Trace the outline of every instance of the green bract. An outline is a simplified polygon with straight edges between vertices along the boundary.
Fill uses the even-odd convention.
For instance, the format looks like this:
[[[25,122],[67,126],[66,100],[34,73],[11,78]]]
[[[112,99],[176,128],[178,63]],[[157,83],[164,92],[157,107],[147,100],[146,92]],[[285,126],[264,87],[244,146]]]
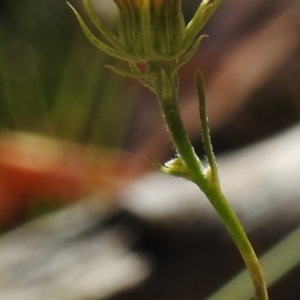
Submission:
[[[117,35],[115,35],[108,30],[97,16],[94,11],[89,0],[83,0],[83,3],[91,19],[103,37],[98,39],[90,30],[84,22],[76,10],[69,4],[76,16],[83,30],[90,41],[105,53],[133,64],[140,62],[149,63],[157,61],[171,62],[175,65],[174,69],[178,69],[182,65],[189,60],[196,50],[203,36],[199,36],[200,31],[221,2],[221,0],[203,0],[192,19],[186,27],[181,8],[181,0],[114,0],[120,12],[120,20]]]

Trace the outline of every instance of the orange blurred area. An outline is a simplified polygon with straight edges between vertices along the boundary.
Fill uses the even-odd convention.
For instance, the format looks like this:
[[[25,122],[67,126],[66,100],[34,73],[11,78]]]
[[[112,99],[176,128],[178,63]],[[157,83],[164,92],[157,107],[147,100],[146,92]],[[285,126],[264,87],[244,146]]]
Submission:
[[[81,146],[57,140],[42,136],[22,133],[4,133],[0,139],[0,227],[7,228],[21,223],[25,220],[30,208],[36,204],[46,202],[59,206],[68,204],[88,195],[98,193],[110,195],[136,175],[134,171],[130,169],[127,160],[123,159],[123,155],[107,149],[93,148],[86,146]]]

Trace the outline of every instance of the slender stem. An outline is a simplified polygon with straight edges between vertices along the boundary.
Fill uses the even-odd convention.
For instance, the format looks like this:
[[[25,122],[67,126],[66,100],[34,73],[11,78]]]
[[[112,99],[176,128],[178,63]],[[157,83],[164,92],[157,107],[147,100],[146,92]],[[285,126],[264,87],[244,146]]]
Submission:
[[[239,250],[245,262],[254,285],[256,297],[258,299],[268,299],[268,297],[263,275],[259,262],[246,234],[239,221],[222,192],[220,188],[217,166],[213,150],[209,128],[206,107],[205,95],[202,74],[199,68],[196,74],[196,79],[199,102],[200,110],[200,116],[203,141],[208,162],[211,168],[212,178],[212,186],[204,190],[202,189],[205,194],[217,212],[227,228],[231,236]]]
[[[247,236],[235,214],[221,191],[219,183],[216,177],[206,175],[205,170],[196,154],[186,133],[180,114],[177,91],[177,77],[170,72],[165,71],[164,79],[159,74],[158,78],[162,78],[157,84],[157,88],[160,106],[171,137],[178,154],[186,166],[193,175],[193,180],[205,194],[224,223],[241,254],[244,260],[253,283],[255,291],[255,296],[256,300],[268,300],[268,296],[261,268],[256,255],[249,241]],[[217,176],[217,168],[210,140],[210,136],[208,128],[205,104],[204,91],[200,84],[198,84],[198,91],[203,98],[200,102],[204,105],[200,111],[201,115],[202,127],[204,124],[204,135],[205,149],[207,153],[208,159],[214,169],[215,175]]]
[[[205,178],[201,179],[203,171],[204,170],[199,159],[194,150],[185,130],[180,114],[178,102],[177,91],[177,77],[174,75],[166,73],[170,76],[166,77],[169,82],[169,86],[173,87],[172,92],[167,98],[162,96],[163,93],[158,93],[159,103],[164,118],[167,125],[167,128],[172,139],[173,144],[175,147],[178,155],[183,161],[186,166],[193,174],[197,174],[199,178],[199,185],[201,186],[205,184],[204,179]],[[163,82],[158,85],[163,85]]]
[[[265,278],[268,286],[272,285],[296,267],[300,262],[300,242],[299,244],[300,236],[300,226],[291,233],[272,248],[260,258],[261,265],[264,266],[265,272]],[[228,283],[212,295],[206,300],[220,300],[227,299],[225,300],[246,299],[244,300],[252,299],[252,291],[248,281],[247,280],[247,270],[244,270]]]
[[[258,300],[268,300],[268,295],[266,286],[262,270],[260,264],[256,255],[242,226],[233,210],[231,208],[228,202],[223,194],[220,189],[212,188],[203,191],[208,199],[215,209],[225,225],[236,245],[247,267],[250,276],[252,280],[255,291],[255,298]]]

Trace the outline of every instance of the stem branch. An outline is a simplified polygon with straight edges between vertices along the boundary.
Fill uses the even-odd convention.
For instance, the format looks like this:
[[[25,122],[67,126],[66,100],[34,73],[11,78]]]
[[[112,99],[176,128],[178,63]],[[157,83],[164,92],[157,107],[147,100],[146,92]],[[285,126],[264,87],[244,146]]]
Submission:
[[[244,260],[253,283],[256,300],[268,300],[268,295],[261,268],[256,255],[243,228],[222,192],[219,184],[217,167],[211,143],[207,117],[202,77],[200,72],[197,73],[197,83],[200,105],[200,117],[204,144],[208,162],[210,166],[210,173],[207,173],[196,154],[187,135],[181,118],[178,101],[177,82],[177,77],[171,72],[163,71],[164,76],[158,75],[157,92],[161,109],[171,137],[177,153],[187,168],[193,175],[193,180],[204,193],[220,217],[229,232]]]

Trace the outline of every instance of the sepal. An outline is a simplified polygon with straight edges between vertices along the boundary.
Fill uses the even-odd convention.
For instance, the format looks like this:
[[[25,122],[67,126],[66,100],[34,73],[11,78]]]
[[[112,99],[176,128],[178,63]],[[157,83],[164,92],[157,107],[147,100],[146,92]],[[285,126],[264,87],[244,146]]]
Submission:
[[[93,9],[91,4],[91,0],[83,0],[83,3],[86,10],[90,18],[99,31],[103,36],[113,47],[118,48],[120,47],[120,44],[118,42],[116,37],[112,34],[111,34],[109,30],[107,30],[101,21],[98,17]]]
[[[215,0],[211,3],[210,4],[211,0],[203,0],[192,19],[186,27],[186,34],[184,44],[187,47],[193,43],[198,34],[204,26],[221,3],[221,0]]]
[[[203,39],[204,38],[208,36],[206,35],[201,35],[201,36],[197,38],[195,42],[194,42],[189,50],[185,53],[183,55],[175,64],[175,70],[177,70],[191,59],[196,52],[199,46]]]
[[[94,35],[89,29],[86,25],[81,17],[74,7],[68,2],[67,3],[74,13],[80,25],[86,36],[92,44],[93,44],[98,48],[107,54],[120,59],[124,60],[128,60],[127,55],[118,50],[115,49],[109,46],[102,42],[94,36]]]

